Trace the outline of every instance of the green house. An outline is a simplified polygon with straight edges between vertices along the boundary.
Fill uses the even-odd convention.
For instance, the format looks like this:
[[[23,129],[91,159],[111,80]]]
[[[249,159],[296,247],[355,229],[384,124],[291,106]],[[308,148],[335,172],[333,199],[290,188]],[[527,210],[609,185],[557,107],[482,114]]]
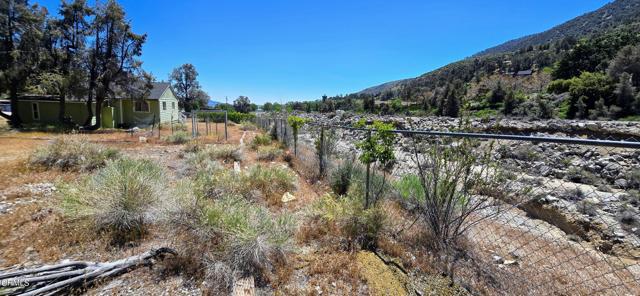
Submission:
[[[126,128],[136,126],[140,127],[147,126],[157,123],[167,123],[180,120],[180,115],[178,101],[169,83],[163,82],[155,82],[148,97],[143,100],[119,97],[119,98],[110,99],[106,105],[102,107],[102,128],[122,127]],[[18,108],[21,120],[25,123],[59,124],[59,99],[52,96],[23,96],[19,99]],[[71,119],[75,124],[81,124],[85,122],[89,115],[86,102],[82,101],[67,100],[65,106],[65,116]],[[95,102],[92,107],[92,112],[95,114]],[[95,115],[91,122],[95,123]]]

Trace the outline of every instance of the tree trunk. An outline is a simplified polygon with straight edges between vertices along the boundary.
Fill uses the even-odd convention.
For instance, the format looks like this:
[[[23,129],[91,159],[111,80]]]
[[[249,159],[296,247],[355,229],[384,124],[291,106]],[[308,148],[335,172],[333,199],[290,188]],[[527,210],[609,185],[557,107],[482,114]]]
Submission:
[[[104,100],[103,98],[96,98],[95,115],[96,120],[95,124],[90,126],[88,129],[91,130],[96,130],[100,128],[101,126],[101,111]]]

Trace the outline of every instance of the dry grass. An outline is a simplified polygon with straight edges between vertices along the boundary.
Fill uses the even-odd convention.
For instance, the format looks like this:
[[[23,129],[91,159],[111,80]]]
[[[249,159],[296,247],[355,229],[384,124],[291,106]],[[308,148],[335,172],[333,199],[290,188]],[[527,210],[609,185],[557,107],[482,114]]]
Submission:
[[[105,165],[107,161],[119,158],[119,151],[104,146],[89,142],[87,138],[81,137],[63,136],[54,140],[49,145],[37,149],[29,158],[29,164],[34,167],[39,167],[47,169],[73,170],[78,171],[90,171]]]

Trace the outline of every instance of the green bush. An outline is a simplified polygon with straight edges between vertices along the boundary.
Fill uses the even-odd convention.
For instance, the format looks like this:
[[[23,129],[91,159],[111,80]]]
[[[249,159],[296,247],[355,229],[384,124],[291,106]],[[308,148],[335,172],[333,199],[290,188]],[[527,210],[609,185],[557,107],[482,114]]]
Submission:
[[[352,179],[356,169],[354,162],[348,160],[341,163],[336,169],[332,171],[329,180],[330,187],[332,188],[333,192],[339,195],[344,195],[348,192],[352,182]]]
[[[228,121],[239,123],[250,121],[255,121],[255,114],[248,113],[232,112],[228,112],[227,117]],[[224,112],[217,112],[215,113],[199,113],[197,117],[201,120],[205,120],[207,117],[212,122],[217,122],[221,123],[224,122]]]
[[[257,159],[263,161],[273,161],[282,156],[283,152],[282,150],[276,147],[268,146],[261,146],[263,147],[258,147],[257,155]]]
[[[424,192],[424,188],[422,184],[422,181],[419,176],[412,174],[407,174],[397,181],[392,184],[394,188],[400,197],[404,200],[409,200],[415,198],[417,202],[422,202],[425,197]]]
[[[165,141],[172,144],[183,144],[189,142],[191,138],[189,134],[187,132],[181,131],[177,131],[170,135],[164,138]]]
[[[270,136],[268,135],[262,135],[260,134],[255,136],[251,143],[251,146],[252,148],[257,150],[259,146],[266,146],[271,144],[272,142],[272,140]]]
[[[69,136],[64,136],[54,140],[48,145],[38,149],[30,155],[28,162],[31,166],[40,167],[51,169],[85,171],[89,171],[104,166],[107,161],[115,159],[119,157],[119,153],[116,149],[107,148],[101,145],[89,142],[86,138],[76,138]]]
[[[338,197],[328,194],[315,201],[312,205],[309,214],[311,219],[320,220],[322,223],[335,225],[340,231],[339,235],[343,235],[353,247],[358,247],[368,249],[374,249],[378,238],[382,233],[386,225],[387,217],[381,205],[377,203],[365,210],[364,197],[358,197],[349,195]]]
[[[217,145],[207,146],[199,151],[196,152],[196,157],[203,159],[217,160],[226,161],[242,161],[244,158],[241,148],[237,145],[227,144]]]
[[[297,177],[293,171],[287,167],[279,165],[268,166],[256,165],[249,168],[244,177],[246,184],[248,184],[251,189],[261,191],[266,199],[272,203],[275,204],[279,203],[282,195],[286,192],[292,191],[296,189]]]
[[[154,211],[165,195],[167,184],[164,172],[159,166],[149,160],[135,160],[123,158],[109,163],[94,175],[71,184],[63,184],[59,193],[62,199],[62,210],[66,216],[81,221],[86,222],[89,228],[99,233],[104,232],[110,234],[114,243],[120,244],[140,238],[147,231],[147,226],[156,219]]]
[[[255,165],[244,171],[239,173],[219,167],[202,170],[198,171],[194,177],[194,189],[199,197],[214,198],[218,198],[225,195],[240,195],[249,198],[253,198],[254,191],[259,191],[268,202],[272,204],[278,204],[282,195],[286,192],[292,191],[296,189],[297,178],[294,172],[290,169],[286,167],[277,165],[271,166]]]

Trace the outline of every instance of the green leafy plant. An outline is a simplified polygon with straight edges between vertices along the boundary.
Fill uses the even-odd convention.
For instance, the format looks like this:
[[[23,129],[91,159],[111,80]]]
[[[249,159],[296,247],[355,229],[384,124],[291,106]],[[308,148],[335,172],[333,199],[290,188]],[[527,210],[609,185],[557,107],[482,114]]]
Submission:
[[[395,134],[391,132],[394,125],[376,121],[368,123],[362,119],[356,123],[356,127],[368,129],[368,134],[365,140],[356,143],[356,147],[362,151],[358,159],[366,165],[365,192],[365,207],[368,208],[370,204],[375,203],[379,197],[378,195],[372,196],[370,190],[370,183],[371,165],[377,163],[382,169],[385,177],[386,175],[386,167],[394,161],[395,157],[393,147],[395,138]]]
[[[271,144],[272,142],[272,140],[270,136],[268,135],[262,135],[260,134],[255,136],[251,143],[251,146],[252,148],[257,150],[259,146],[266,146]]]
[[[299,129],[305,124],[307,123],[307,120],[303,118],[292,115],[287,118],[287,122],[292,128],[293,135],[294,141],[294,154],[297,155],[297,145]]]

